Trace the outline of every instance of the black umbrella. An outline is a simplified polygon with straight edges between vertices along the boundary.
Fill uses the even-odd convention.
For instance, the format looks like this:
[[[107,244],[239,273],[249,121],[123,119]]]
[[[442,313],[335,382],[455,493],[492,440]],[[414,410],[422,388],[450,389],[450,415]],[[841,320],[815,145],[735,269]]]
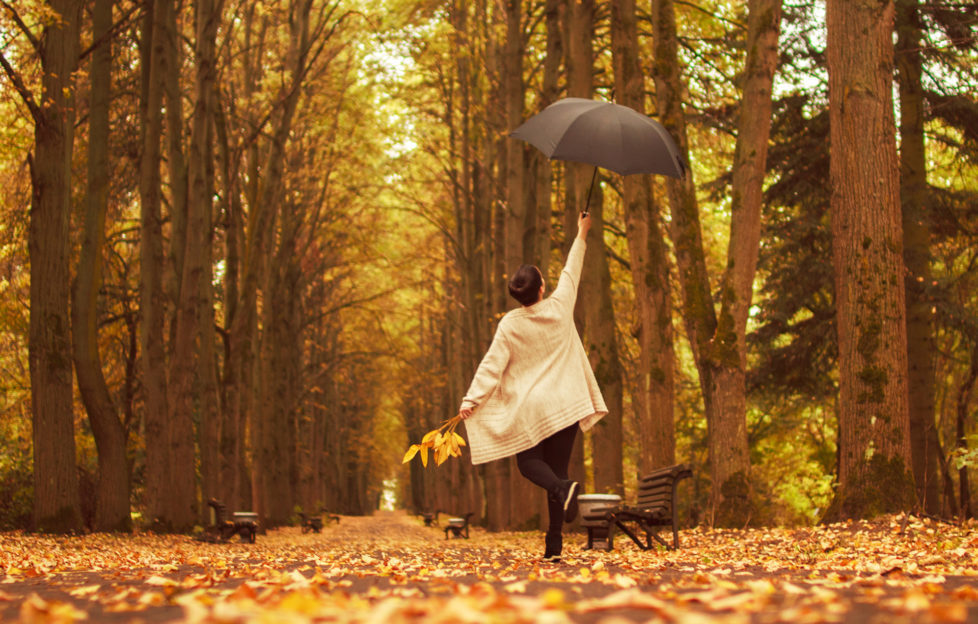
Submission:
[[[539,149],[549,158],[585,163],[611,170],[624,175],[639,173],[661,174],[677,178],[683,177],[686,169],[675,142],[660,123],[630,108],[617,104],[580,98],[565,98],[552,104],[511,132],[510,136],[527,141]],[[590,188],[585,212],[589,206]],[[592,189],[597,169],[591,183]]]

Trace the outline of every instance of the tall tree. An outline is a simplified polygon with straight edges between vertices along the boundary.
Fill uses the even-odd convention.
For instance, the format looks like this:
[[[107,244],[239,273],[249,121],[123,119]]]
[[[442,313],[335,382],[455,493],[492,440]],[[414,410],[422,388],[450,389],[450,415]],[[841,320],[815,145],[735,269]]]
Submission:
[[[828,518],[856,518],[912,509],[916,501],[911,465],[907,383],[907,349],[898,167],[892,99],[894,1],[890,0],[828,0],[826,7],[830,116],[833,256],[839,354],[839,485]]]
[[[624,176],[623,198],[628,246],[638,319],[639,363],[632,398],[640,440],[638,468],[639,475],[675,463],[674,382],[674,357],[671,294],[668,254],[657,201],[653,194],[650,176]],[[639,53],[638,22],[634,0],[612,2],[611,12],[616,92],[621,103],[640,112],[645,112],[645,88]]]
[[[565,168],[565,232],[573,232],[578,214],[584,210],[590,196],[589,210],[594,224],[587,241],[589,249],[583,269],[575,314],[582,321],[585,346],[597,381],[602,390],[609,412],[592,430],[593,475],[595,491],[624,493],[622,421],[623,397],[623,373],[618,351],[608,258],[604,237],[603,197],[597,179],[598,172],[596,168],[576,163],[566,163]],[[597,6],[593,0],[575,1],[567,2],[564,11],[565,64],[569,97],[592,98],[594,87],[594,37]],[[568,234],[566,242],[568,247],[572,238]],[[593,180],[594,191],[590,192]]]
[[[74,132],[74,88],[72,75],[78,62],[81,4],[66,0],[50,0],[46,5],[53,14],[38,38],[9,4],[4,4],[41,61],[41,96],[39,102],[6,57],[0,54],[0,63],[30,112],[34,123],[34,156],[29,158],[32,187],[31,215],[28,234],[31,265],[29,339],[28,347],[31,389],[34,489],[33,523],[41,531],[64,532],[79,530],[82,522],[75,459],[74,425],[72,403],[72,378],[70,312],[69,229],[71,210],[71,161]]]
[[[126,453],[127,435],[105,379],[98,341],[98,296],[103,274],[103,247],[105,239],[105,223],[110,184],[109,139],[112,65],[112,0],[95,0],[93,10],[93,40],[96,46],[91,55],[90,79],[88,157],[88,187],[84,203],[83,234],[72,299],[73,360],[80,394],[90,421],[97,449],[99,470],[96,494],[95,529],[100,530],[126,530],[131,526],[129,466]]]
[[[172,247],[181,249],[181,269],[175,319],[173,353],[170,363],[170,383],[171,469],[171,494],[170,513],[174,527],[190,528],[197,519],[195,456],[193,416],[195,410],[195,382],[208,373],[214,362],[206,362],[201,356],[204,341],[213,337],[201,327],[200,321],[210,300],[207,291],[212,287],[201,278],[207,271],[212,204],[209,179],[211,170],[209,166],[212,114],[216,68],[215,42],[222,1],[200,0],[196,3],[195,38],[195,64],[197,75],[188,164],[189,193],[185,201],[186,227],[174,229]],[[212,424],[216,414],[207,414],[206,426]],[[208,463],[208,471],[214,470],[212,464]]]
[[[145,505],[147,518],[164,526],[169,525],[168,474],[170,462],[167,392],[165,327],[167,306],[163,285],[164,264],[161,166],[161,147],[163,120],[163,95],[162,82],[167,71],[165,47],[167,11],[172,0],[154,0],[146,13],[141,41],[142,81],[142,145],[139,188],[141,209],[140,254],[140,308],[142,316],[140,328],[141,366],[144,391],[144,437],[146,441],[145,468]]]
[[[533,194],[535,205],[533,211],[528,211],[528,236],[535,246],[530,256],[531,260],[546,273],[549,264],[552,245],[552,219],[553,209],[552,202],[554,183],[554,170],[551,162],[536,149],[530,151],[530,178],[536,185]],[[541,89],[541,108],[553,103],[558,99],[560,91],[559,79],[563,53],[563,43],[561,35],[561,15],[563,4],[560,0],[546,0],[544,4],[545,44],[545,51]]]
[[[707,361],[713,335],[717,323],[703,251],[703,241],[693,171],[689,170],[681,180],[668,180],[667,189],[671,216],[670,229],[680,280],[684,323],[700,379],[708,425],[715,419],[712,370]],[[685,162],[690,163],[685,114],[683,110],[683,82],[679,64],[678,43],[674,2],[670,0],[652,0],[652,20],[654,45],[653,74],[659,115],[663,124],[674,138]],[[714,493],[721,492],[725,486],[714,473],[717,463],[711,455],[711,473]],[[712,508],[715,517],[718,497],[714,494]],[[739,448],[741,442],[735,441],[735,445]]]
[[[781,15],[781,0],[753,0],[748,3],[747,48],[734,161],[730,235],[726,269],[720,284],[720,313],[714,307],[706,265],[697,199],[691,171],[681,180],[668,182],[669,196],[672,213],[672,236],[681,277],[685,323],[700,379],[708,427],[712,487],[711,496],[712,521],[718,526],[740,526],[752,518],[749,451],[746,422],[746,324],[751,300],[759,246],[762,191],[770,129],[771,89],[776,64]],[[675,13],[672,0],[656,0],[653,5],[656,93],[664,125],[677,137],[683,155],[688,159],[689,152],[681,99],[683,82],[679,73]]]
[[[749,0],[748,5],[747,50],[738,118],[738,131],[732,171],[731,223],[726,268],[720,287],[720,310],[712,352],[714,409],[710,433],[712,472],[715,488],[713,494],[717,523],[724,526],[742,524],[749,520],[749,470],[750,464],[746,420],[746,369],[747,365],[746,328],[752,297],[760,243],[762,199],[771,122],[773,76],[777,66],[782,0]]]
[[[910,439],[917,498],[928,513],[940,513],[938,466],[941,456],[935,421],[935,374],[936,346],[934,338],[934,317],[928,291],[933,281],[931,266],[931,235],[924,130],[924,92],[921,79],[923,68],[921,46],[923,41],[919,0],[896,0],[897,41],[895,50],[900,106],[900,192],[904,249],[903,257],[906,268],[906,295]]]
[[[247,336],[246,345],[258,337],[258,291],[264,280],[263,294],[268,295],[267,277],[272,274],[268,263],[274,259],[278,207],[287,203],[286,162],[289,147],[294,138],[293,124],[305,85],[314,68],[326,65],[343,47],[332,38],[351,12],[341,12],[341,2],[332,0],[318,7],[310,0],[291,0],[286,8],[289,16],[284,63],[286,69],[280,89],[271,136],[264,159],[259,193],[251,205],[253,225],[249,232],[254,238],[249,243],[244,285],[233,330]],[[251,424],[252,441],[255,461],[252,467],[254,506],[268,524],[283,524],[292,512],[291,459],[277,450],[289,448],[288,436],[295,430],[288,420],[294,416],[293,406],[279,405],[272,391],[278,380],[266,376],[256,385],[258,400]],[[289,348],[288,341],[276,346],[273,341],[269,348]],[[267,366],[270,362],[266,359],[257,366]],[[288,370],[275,372],[287,375]]]

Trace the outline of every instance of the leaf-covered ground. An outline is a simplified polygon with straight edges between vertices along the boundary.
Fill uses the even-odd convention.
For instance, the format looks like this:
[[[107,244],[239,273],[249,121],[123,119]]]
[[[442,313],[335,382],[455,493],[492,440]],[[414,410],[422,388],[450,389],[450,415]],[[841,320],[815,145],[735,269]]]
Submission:
[[[57,622],[84,620],[103,622],[382,622],[577,622],[615,624],[630,622],[886,622],[978,622],[978,525],[956,525],[905,516],[813,528],[734,531],[689,530],[681,532],[681,550],[642,552],[620,535],[612,552],[582,550],[586,540],[580,533],[568,536],[562,564],[541,563],[542,537],[540,533],[488,533],[474,529],[469,540],[446,540],[443,531],[404,514],[389,513],[367,518],[346,517],[317,534],[287,528],[259,536],[257,543],[209,544],[184,536],[110,535],[58,538],[12,533],[0,534],[0,621]]]

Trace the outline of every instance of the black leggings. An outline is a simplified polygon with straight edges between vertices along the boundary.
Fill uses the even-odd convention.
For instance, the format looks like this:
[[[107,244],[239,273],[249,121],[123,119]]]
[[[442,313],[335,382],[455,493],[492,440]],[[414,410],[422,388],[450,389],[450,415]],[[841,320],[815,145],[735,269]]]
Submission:
[[[559,543],[563,519],[563,500],[557,500],[555,496],[562,482],[568,478],[568,470],[570,458],[579,425],[576,423],[542,440],[536,446],[516,454],[518,468],[523,476],[546,491],[548,495],[549,524],[547,533],[548,543],[555,540]]]

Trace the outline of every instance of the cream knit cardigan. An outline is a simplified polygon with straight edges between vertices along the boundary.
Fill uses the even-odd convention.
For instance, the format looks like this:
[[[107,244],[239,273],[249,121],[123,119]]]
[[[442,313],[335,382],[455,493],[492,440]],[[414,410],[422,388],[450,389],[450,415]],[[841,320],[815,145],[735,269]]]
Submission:
[[[573,314],[586,246],[585,240],[575,238],[556,288],[551,295],[535,304],[510,311],[500,321],[489,349],[479,366],[460,407],[474,409],[473,414],[465,422],[473,464],[480,464],[509,456],[530,448],[549,436],[577,422],[585,432],[608,412],[574,322]]]

